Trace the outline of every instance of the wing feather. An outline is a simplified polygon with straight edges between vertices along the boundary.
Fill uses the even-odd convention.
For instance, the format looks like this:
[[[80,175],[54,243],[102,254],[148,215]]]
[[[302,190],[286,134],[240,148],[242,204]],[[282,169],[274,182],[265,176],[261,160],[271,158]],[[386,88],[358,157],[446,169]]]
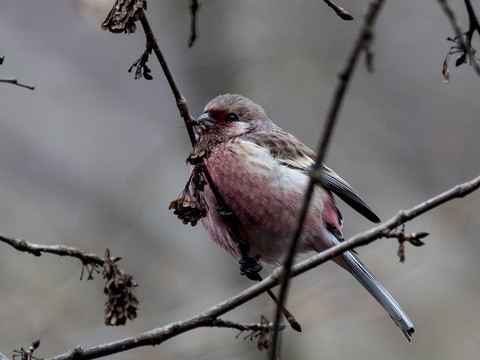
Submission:
[[[255,143],[258,145],[268,149],[273,157],[277,159],[280,163],[291,168],[297,169],[310,175],[316,159],[316,154],[298,139],[292,135],[280,129],[271,132],[251,133],[244,136],[244,139]],[[381,222],[379,218],[359,196],[357,192],[345,181],[332,170],[322,163],[323,184],[324,188],[332,192],[354,209],[371,221],[376,223]]]

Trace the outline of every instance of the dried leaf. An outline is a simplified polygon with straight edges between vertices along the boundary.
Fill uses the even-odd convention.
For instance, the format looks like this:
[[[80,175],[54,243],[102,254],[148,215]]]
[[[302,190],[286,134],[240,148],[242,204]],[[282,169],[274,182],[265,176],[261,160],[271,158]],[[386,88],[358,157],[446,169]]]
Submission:
[[[195,167],[187,184],[179,197],[169,204],[169,209],[173,211],[176,216],[181,220],[184,225],[191,223],[191,226],[196,226],[199,220],[207,215],[208,210],[208,206],[203,196],[203,190],[205,185],[205,181],[202,176],[200,167]]]
[[[100,27],[104,30],[108,30],[114,33],[134,33],[136,29],[135,21],[139,19],[140,10],[147,9],[147,0],[116,0],[115,4]]]
[[[445,59],[443,64],[443,68],[442,73],[444,77],[444,83],[448,83],[448,82],[450,78],[449,60],[450,55],[451,54],[447,54],[447,55]]]
[[[139,307],[139,303],[134,289],[137,285],[132,276],[126,273],[114,263],[120,259],[117,257],[111,257],[108,248],[105,253],[103,276],[107,280],[103,292],[109,296],[105,304],[105,308],[104,312],[105,318],[105,324],[108,326],[114,326],[125,325],[127,318],[131,320],[136,318]]]
[[[458,57],[455,64],[456,64],[456,68],[457,67],[465,63],[466,63],[466,57],[467,55],[465,51],[460,55],[462,56]]]

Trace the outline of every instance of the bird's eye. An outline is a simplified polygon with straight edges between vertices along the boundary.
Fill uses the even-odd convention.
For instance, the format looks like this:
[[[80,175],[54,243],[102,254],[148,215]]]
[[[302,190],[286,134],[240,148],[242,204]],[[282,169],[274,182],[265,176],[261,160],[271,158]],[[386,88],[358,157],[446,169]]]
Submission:
[[[234,113],[230,113],[226,115],[226,118],[231,121],[237,121],[239,120],[238,116]]]

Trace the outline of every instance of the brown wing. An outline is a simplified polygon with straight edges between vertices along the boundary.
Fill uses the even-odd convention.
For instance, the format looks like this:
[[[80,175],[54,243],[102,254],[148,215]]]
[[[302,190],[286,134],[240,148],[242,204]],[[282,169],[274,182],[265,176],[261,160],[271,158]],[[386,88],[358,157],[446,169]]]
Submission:
[[[252,133],[245,136],[244,139],[253,142],[258,145],[268,149],[274,158],[278,159],[278,161],[286,166],[303,171],[309,175],[314,164],[316,156],[314,152],[292,135],[282,130],[272,132]]]
[[[344,201],[355,210],[364,216],[369,220],[375,223],[379,223],[381,221],[378,217],[369,207],[359,196],[353,188],[341,178],[332,170],[323,164],[322,165],[322,170],[324,183],[324,187],[334,193],[340,198]]]
[[[269,150],[273,157],[286,166],[297,169],[310,175],[313,166],[316,159],[316,154],[299,140],[292,135],[282,130],[272,132],[252,133],[242,137],[246,140],[251,141]],[[322,171],[324,178],[324,188],[331,191],[355,210],[371,221],[376,223],[381,222],[379,218],[359,196],[355,190],[332,170],[322,163]]]

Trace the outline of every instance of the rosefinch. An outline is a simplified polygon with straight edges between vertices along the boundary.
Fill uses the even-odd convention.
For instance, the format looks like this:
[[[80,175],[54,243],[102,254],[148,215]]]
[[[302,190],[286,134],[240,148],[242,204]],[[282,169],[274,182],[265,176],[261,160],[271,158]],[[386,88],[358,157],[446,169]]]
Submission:
[[[250,246],[249,255],[266,264],[281,265],[289,241],[292,237],[298,214],[309,179],[309,175],[316,157],[315,153],[294,136],[275,125],[267,116],[262,107],[241,95],[227,94],[216,97],[207,104],[202,115],[196,121],[198,141],[190,156],[190,160],[200,153],[211,177],[213,184],[230,210],[234,213],[238,221],[237,227],[241,236]],[[369,220],[376,222],[381,221],[360,198],[354,189],[329,168],[322,164],[324,180],[323,187],[317,186],[314,192],[302,233],[297,248],[298,253],[313,251],[320,252],[344,240],[341,232],[342,216],[335,204],[332,192]],[[352,251],[347,251],[333,260],[353,275],[385,309],[409,341],[415,331],[412,322],[392,297],[362,263]],[[203,194],[209,210],[206,217],[202,219],[204,226],[214,241],[239,260],[241,255],[238,246],[232,239],[224,222],[218,212],[216,198],[209,187],[205,186]]]

